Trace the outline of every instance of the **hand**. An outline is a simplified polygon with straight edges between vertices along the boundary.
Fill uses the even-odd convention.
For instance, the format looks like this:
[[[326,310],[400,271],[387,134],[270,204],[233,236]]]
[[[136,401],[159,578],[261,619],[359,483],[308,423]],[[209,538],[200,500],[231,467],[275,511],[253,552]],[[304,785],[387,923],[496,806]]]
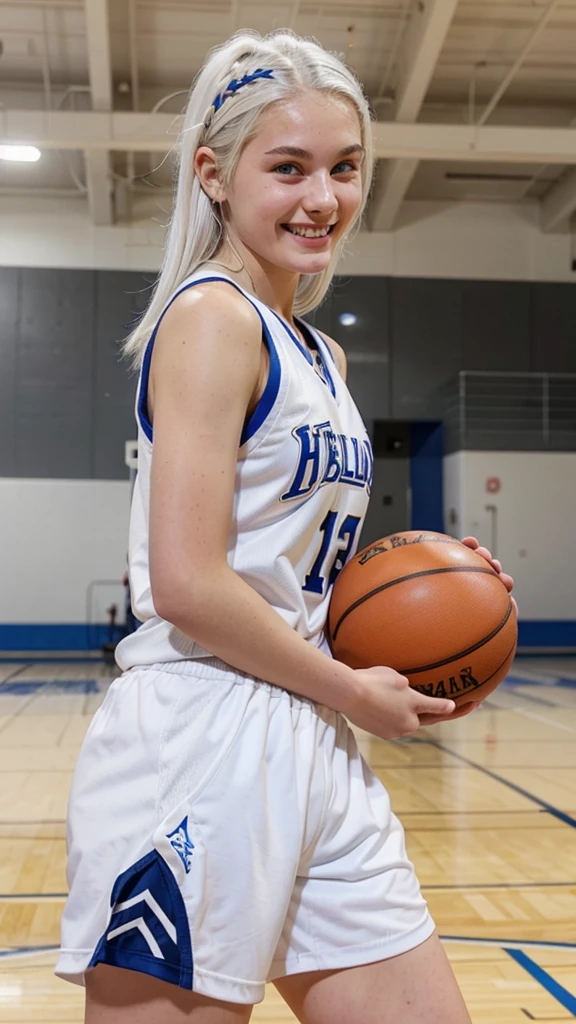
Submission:
[[[354,694],[344,712],[353,724],[383,739],[393,739],[413,733],[422,725],[429,725],[450,719],[455,709],[454,701],[425,695],[410,687],[408,679],[387,666],[354,670],[355,684]]]
[[[499,560],[492,558],[491,552],[486,548],[479,545],[479,541],[474,537],[470,536],[464,538],[461,543],[468,547],[487,561],[497,573],[501,581],[510,594],[514,586],[514,581],[511,576],[503,572],[501,564]],[[518,613],[518,609],[515,599],[512,600]]]

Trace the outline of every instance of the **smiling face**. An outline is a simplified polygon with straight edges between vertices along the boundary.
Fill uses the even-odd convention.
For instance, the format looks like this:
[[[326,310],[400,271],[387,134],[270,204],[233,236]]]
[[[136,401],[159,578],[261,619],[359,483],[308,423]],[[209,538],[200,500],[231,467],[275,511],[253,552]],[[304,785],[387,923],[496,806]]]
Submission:
[[[363,155],[359,118],[352,104],[341,98],[318,92],[308,92],[274,105],[264,112],[259,123],[259,133],[243,149],[230,186],[224,189],[223,196],[227,204],[226,219],[235,236],[254,254],[262,265],[268,264],[295,274],[314,274],[322,272],[328,265],[335,244],[346,232],[362,204],[362,183],[361,166]],[[312,232],[320,237],[309,237]]]

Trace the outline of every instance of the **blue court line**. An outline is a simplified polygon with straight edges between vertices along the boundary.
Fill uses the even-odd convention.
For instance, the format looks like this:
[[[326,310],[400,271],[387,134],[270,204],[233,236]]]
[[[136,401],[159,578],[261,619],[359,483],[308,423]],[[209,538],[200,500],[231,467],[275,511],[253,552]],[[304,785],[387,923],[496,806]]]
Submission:
[[[0,901],[7,901],[12,900],[17,901],[35,898],[39,899],[60,898],[65,899],[68,897],[68,893],[22,893],[12,894],[0,893]]]
[[[535,888],[535,889],[548,888],[576,887],[576,883],[567,881],[555,882],[533,882],[517,881],[519,882],[499,883],[487,882],[483,883],[459,884],[429,884],[421,883],[421,887],[427,891],[446,890],[475,889],[486,890],[501,889],[506,890],[510,889],[519,890]]]
[[[520,950],[511,948],[504,947],[504,951],[521,966],[560,1004],[572,1014],[576,1016],[576,997],[561,985],[546,971]]]
[[[0,951],[0,958],[8,958],[57,950],[61,947],[58,945],[46,945],[48,946],[28,947],[15,947],[9,950]]]
[[[474,762],[465,756],[455,752],[437,741],[432,739],[420,740],[420,742],[431,745],[481,772],[491,778],[499,782],[543,808],[546,812],[560,820],[571,827],[576,829],[576,818],[562,811],[532,794],[528,791],[493,772],[485,767]]]
[[[552,701],[546,700],[542,698],[533,696],[532,694],[521,693],[517,694],[514,694],[515,697],[533,703],[543,706],[556,708],[563,706]],[[526,684],[514,684],[511,688],[513,693],[516,685],[520,686]],[[505,688],[500,692],[505,692],[506,688]],[[489,697],[487,703],[491,700]],[[496,707],[500,705],[492,705]]]
[[[572,943],[532,940],[526,940],[493,938],[465,937],[449,935],[439,935],[442,942],[452,942],[462,944],[480,945],[497,947],[507,951],[521,949],[525,947],[566,950],[576,950],[576,944]]]

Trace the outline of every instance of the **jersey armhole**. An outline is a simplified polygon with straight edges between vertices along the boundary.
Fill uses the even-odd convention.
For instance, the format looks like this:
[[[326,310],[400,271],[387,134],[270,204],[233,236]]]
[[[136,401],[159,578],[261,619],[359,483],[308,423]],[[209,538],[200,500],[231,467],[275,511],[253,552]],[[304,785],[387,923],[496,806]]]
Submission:
[[[153,347],[162,319],[172,304],[180,294],[197,284],[215,281],[224,281],[230,284],[248,300],[259,315],[262,326],[262,340],[266,347],[269,355],[269,372],[264,391],[249,419],[244,425],[240,441],[240,447],[251,439],[264,423],[273,408],[280,388],[281,376],[281,365],[277,350],[269,329],[258,307],[239,286],[228,278],[213,276],[190,282],[180,289],[172,298],[162,312],[147,343],[143,359],[137,401],[137,416],[139,424],[149,442],[153,443],[153,428],[149,418],[148,403],[148,391]]]

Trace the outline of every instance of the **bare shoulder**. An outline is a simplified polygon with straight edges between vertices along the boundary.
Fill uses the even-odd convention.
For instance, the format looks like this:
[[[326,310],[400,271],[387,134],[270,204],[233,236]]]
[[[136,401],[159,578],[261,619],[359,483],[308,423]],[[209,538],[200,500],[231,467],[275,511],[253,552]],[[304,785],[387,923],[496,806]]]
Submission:
[[[198,401],[198,389],[215,395],[222,389],[233,387],[240,398],[248,404],[258,383],[260,371],[262,340],[262,328],[259,314],[247,299],[234,288],[223,282],[203,282],[183,291],[171,304],[161,321],[154,346],[148,392],[150,414],[155,417],[159,385],[170,395],[173,406],[175,394],[186,394],[189,404]]]
[[[345,352],[341,345],[329,336],[316,328],[318,332],[327,343],[335,359],[340,374],[344,380],[346,380],[347,370],[347,362]]]
[[[163,317],[158,334],[165,336],[184,329],[191,340],[198,339],[198,334],[189,332],[190,327],[201,327],[201,335],[209,335],[214,338],[214,330],[218,333],[220,328],[225,331],[230,325],[234,325],[237,337],[259,344],[261,337],[261,325],[259,316],[252,304],[238,291],[230,285],[222,281],[202,282],[203,283],[185,289],[173,301]]]

